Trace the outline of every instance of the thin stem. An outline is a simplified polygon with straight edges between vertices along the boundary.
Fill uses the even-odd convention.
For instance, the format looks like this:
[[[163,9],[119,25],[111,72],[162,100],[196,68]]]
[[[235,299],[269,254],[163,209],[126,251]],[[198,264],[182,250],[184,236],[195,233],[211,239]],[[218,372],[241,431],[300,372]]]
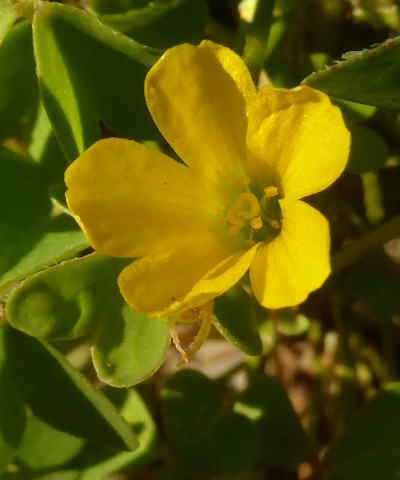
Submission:
[[[349,266],[355,263],[373,249],[382,245],[392,239],[400,235],[400,214],[367,234],[360,239],[353,242],[332,255],[332,271],[336,273]]]

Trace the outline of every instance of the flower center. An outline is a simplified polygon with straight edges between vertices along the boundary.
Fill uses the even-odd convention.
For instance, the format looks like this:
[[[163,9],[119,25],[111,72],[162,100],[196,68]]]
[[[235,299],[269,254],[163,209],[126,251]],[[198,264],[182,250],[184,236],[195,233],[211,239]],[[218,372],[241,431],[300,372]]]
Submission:
[[[228,234],[233,237],[238,236],[245,239],[247,244],[252,245],[259,241],[270,241],[277,236],[281,228],[281,211],[278,200],[278,191],[277,187],[272,185],[264,188],[263,193],[260,199],[253,193],[250,190],[240,194],[227,210],[224,220],[228,227]]]

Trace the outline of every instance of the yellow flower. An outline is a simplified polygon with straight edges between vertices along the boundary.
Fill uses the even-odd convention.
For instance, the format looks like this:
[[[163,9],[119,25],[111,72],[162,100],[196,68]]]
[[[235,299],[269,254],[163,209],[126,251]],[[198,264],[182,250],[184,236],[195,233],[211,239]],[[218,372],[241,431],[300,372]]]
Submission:
[[[157,127],[184,163],[180,163],[157,151],[134,141],[112,138],[99,141],[78,158],[68,169],[66,175],[68,205],[95,249],[104,254],[120,257],[141,257],[123,270],[119,277],[120,290],[128,303],[137,310],[156,316],[176,315],[201,306],[227,291],[249,270],[254,295],[262,306],[272,308],[291,306],[304,301],[310,292],[320,287],[330,273],[329,248],[329,225],[323,215],[299,199],[325,189],[341,174],[347,161],[350,139],[339,109],[331,104],[327,95],[307,87],[300,87],[290,90],[264,87],[258,93],[242,60],[232,50],[204,40],[198,47],[186,44],[169,49],[147,75],[145,83],[146,102]]]

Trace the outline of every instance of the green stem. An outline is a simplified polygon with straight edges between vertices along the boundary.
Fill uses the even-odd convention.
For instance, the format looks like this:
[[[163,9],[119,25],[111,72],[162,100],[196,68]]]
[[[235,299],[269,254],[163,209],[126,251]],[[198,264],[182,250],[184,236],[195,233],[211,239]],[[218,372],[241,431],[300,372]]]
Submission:
[[[257,3],[254,16],[252,22],[246,25],[245,36],[245,44],[243,54],[243,58],[248,67],[251,74],[256,84],[258,83],[260,72],[264,65],[266,59],[267,49],[267,42],[272,21],[272,17],[275,0],[257,0],[256,3]]]
[[[349,266],[355,263],[373,249],[382,245],[388,241],[400,235],[400,214],[367,234],[360,239],[353,242],[332,255],[332,271],[336,273]]]

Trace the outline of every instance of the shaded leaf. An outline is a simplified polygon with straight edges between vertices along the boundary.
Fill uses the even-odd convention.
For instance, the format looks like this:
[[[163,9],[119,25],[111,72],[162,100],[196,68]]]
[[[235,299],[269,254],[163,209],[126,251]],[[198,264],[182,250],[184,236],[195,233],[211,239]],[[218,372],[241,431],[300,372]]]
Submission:
[[[305,432],[282,386],[275,379],[260,375],[251,379],[248,387],[239,397],[234,406],[234,410],[248,417],[253,423],[257,430],[261,444],[260,455],[260,461],[267,466],[277,466],[289,469],[293,469],[300,463],[306,460],[312,451],[311,441]]]
[[[228,292],[214,300],[215,325],[222,334],[238,348],[248,355],[257,355],[261,354],[262,348],[262,344],[255,320],[252,299],[239,285],[232,287]]]
[[[137,435],[139,444],[138,448],[133,452],[118,452],[114,449],[91,445],[87,445],[80,458],[75,463],[81,471],[80,480],[101,480],[116,472],[129,467],[130,470],[137,468],[154,460],[158,453],[158,436],[156,426],[145,404],[138,393],[134,390],[114,390],[105,391],[115,403],[116,397],[122,397],[122,404],[118,407],[121,414],[128,423],[134,430]]]
[[[9,361],[5,350],[4,335],[5,324],[0,326],[0,475],[9,463],[14,459],[23,435],[25,426],[25,408],[16,391],[9,373],[7,365]]]
[[[363,126],[356,126],[351,128],[351,149],[349,158],[349,162],[347,167],[350,172],[359,174],[376,170],[383,166],[389,155],[388,147],[382,137],[372,130]]]
[[[399,59],[400,45],[400,36],[387,41],[372,49],[359,52],[350,52],[344,55],[345,60],[326,69],[312,74],[305,79],[302,83],[323,91],[329,95],[354,102],[389,108],[400,108],[400,86],[398,80],[400,73],[400,63]]]
[[[338,439],[329,453],[327,458],[329,475],[329,479],[336,480],[394,480],[399,478],[400,472],[400,458],[399,454],[400,436],[400,382],[388,385],[371,400],[357,415],[349,427],[348,431]]]
[[[189,470],[197,472],[211,471],[229,473],[237,473],[247,469],[254,463],[259,446],[254,429],[250,421],[241,414],[230,412],[222,413],[220,393],[216,385],[210,380],[199,372],[188,370],[182,370],[166,381],[162,394],[162,402],[163,420],[170,447],[183,465]]]
[[[131,429],[112,404],[101,392],[97,390],[58,352],[54,348],[12,328],[7,328],[5,332],[5,344],[10,372],[21,396],[29,406],[34,414],[47,423],[57,429],[94,442],[113,446],[119,449],[134,450],[137,446],[137,441]]]
[[[36,114],[39,98],[33,51],[31,26],[29,22],[22,22],[13,27],[0,46],[0,138],[5,138],[13,136],[27,136]]]
[[[115,11],[120,13],[109,13],[101,16],[102,21],[142,43],[156,48],[165,49],[184,42],[193,43],[199,43],[204,37],[204,31],[208,13],[207,3],[203,0],[148,0],[145,5],[135,8],[134,5],[122,12],[120,4],[115,5]]]

